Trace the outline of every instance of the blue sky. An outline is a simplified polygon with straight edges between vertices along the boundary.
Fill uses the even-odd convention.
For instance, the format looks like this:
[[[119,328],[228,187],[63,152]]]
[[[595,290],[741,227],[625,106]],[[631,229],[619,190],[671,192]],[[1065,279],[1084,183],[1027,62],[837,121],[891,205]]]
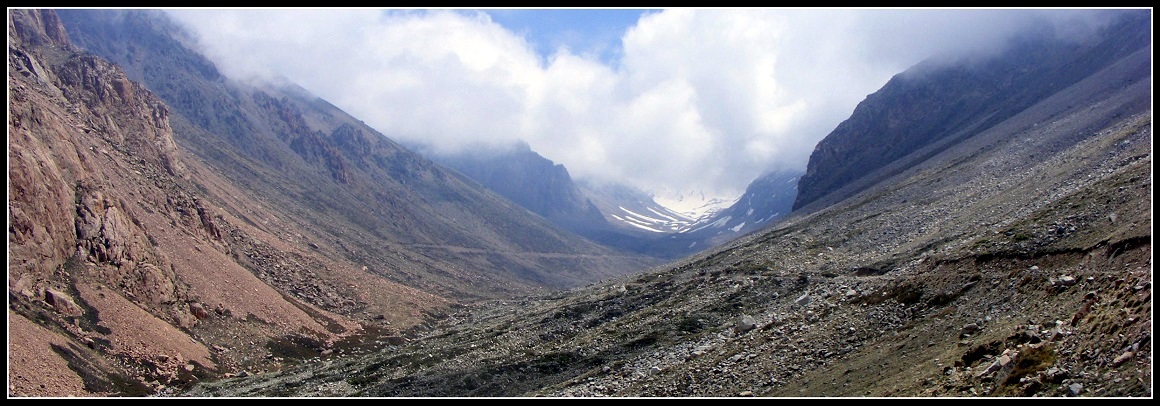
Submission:
[[[654,194],[662,204],[684,194],[735,199],[753,179],[768,170],[804,168],[814,145],[850,115],[855,106],[897,74],[924,59],[985,55],[1000,49],[1017,33],[1042,29],[1075,36],[1094,29],[1106,20],[1107,10],[1059,9],[947,9],[673,8],[643,13],[639,10],[342,9],[173,9],[168,12],[192,29],[202,48],[223,73],[240,80],[288,79],[349,112],[394,140],[446,151],[522,141],[544,157],[564,165],[575,178],[623,182]]]
[[[537,54],[546,59],[556,52],[560,46],[567,47],[572,53],[595,56],[605,64],[616,65],[621,49],[621,36],[631,27],[635,25],[643,13],[660,11],[652,9],[564,9],[483,9],[493,20],[518,35],[524,35],[531,43]]]

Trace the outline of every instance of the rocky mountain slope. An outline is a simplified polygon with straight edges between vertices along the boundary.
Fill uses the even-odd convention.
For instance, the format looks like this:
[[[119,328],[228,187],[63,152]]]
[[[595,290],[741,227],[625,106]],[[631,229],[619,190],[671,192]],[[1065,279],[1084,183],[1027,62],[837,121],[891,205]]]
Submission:
[[[724,243],[750,232],[762,229],[790,213],[796,196],[796,188],[802,172],[795,170],[787,169],[767,172],[752,181],[735,203],[686,230],[683,237],[693,241],[698,241],[709,247]]]
[[[189,47],[182,29],[157,10],[57,10],[73,42],[124,67],[130,78],[139,80],[174,110],[175,141],[228,177],[287,213],[289,219],[317,232],[306,233],[319,251],[356,258],[373,273],[443,296],[460,298],[501,297],[542,287],[567,287],[637,270],[650,259],[609,249],[567,232],[473,182],[405,148],[333,106],[290,84],[253,86],[224,78],[209,61]]]
[[[823,207],[859,191],[920,161],[964,139],[974,136],[1023,111],[1046,97],[1074,84],[1150,43],[1150,20],[1145,17],[1120,26],[1121,32],[1075,41],[1051,40],[1057,33],[1049,29],[1034,31],[1020,38],[999,57],[981,60],[969,59],[958,61],[931,60],[894,77],[878,91],[868,96],[846,120],[816,146],[798,188],[798,194],[792,209],[798,210],[817,200],[826,199],[815,207]]]
[[[534,152],[525,142],[510,146],[480,146],[456,152],[444,152],[425,146],[410,147],[433,160],[454,169],[484,186],[567,230],[611,248],[667,260],[673,260],[702,251],[763,227],[790,212],[796,196],[796,188],[802,172],[789,169],[768,172],[753,180],[742,195],[733,203],[697,216],[691,213],[681,213],[660,204],[645,192],[626,185],[593,181],[574,181],[563,165],[554,163]]]
[[[635,271],[653,260],[607,249],[562,230],[460,176],[397,145],[331,105],[290,86],[252,87],[229,81],[188,47],[161,15],[146,11],[9,9],[9,274],[9,396],[105,396],[144,395],[198,381],[280,368],[302,357],[343,352],[362,341],[401,343],[464,302],[573,286]],[[79,37],[85,44],[124,59],[119,65],[73,45]]]
[[[1048,79],[1021,82],[1015,91],[1037,96],[997,120],[989,111],[960,119],[980,124],[970,134],[901,155],[896,166],[841,199],[790,214],[775,225],[709,251],[641,274],[591,286],[519,299],[476,303],[449,314],[437,329],[413,341],[340,358],[305,358],[298,366],[273,373],[198,384],[192,390],[167,394],[183,396],[500,396],[910,397],[951,396],[1152,397],[1152,171],[1151,46],[1115,37],[1150,35],[1150,11],[1137,12],[1127,24],[1114,26],[1100,46],[1077,51],[1104,57],[1099,67],[1061,85]],[[904,104],[884,91],[858,108],[873,111]],[[892,126],[938,127],[916,114],[893,117]],[[929,71],[927,78],[942,78],[943,72]],[[916,112],[939,103],[911,106]]]
[[[774,208],[759,203],[754,208],[755,200],[768,198],[752,194],[761,192],[754,189],[746,199],[747,207],[732,209],[743,212],[750,208],[749,214],[729,215],[709,215],[699,218],[676,212],[659,204],[645,192],[625,185],[573,180],[563,165],[554,163],[531,150],[527,143],[508,147],[478,147],[456,153],[439,152],[422,147],[413,147],[433,160],[456,170],[486,187],[567,230],[611,248],[668,260],[676,259],[711,247],[710,240],[717,244],[739,235],[739,224],[749,221],[751,226],[744,231],[750,231],[760,218],[768,220],[789,212],[789,206]],[[781,198],[792,204],[793,193]],[[758,179],[755,184],[762,185],[769,182]],[[698,229],[706,231],[697,233],[683,234]],[[776,212],[765,213],[768,208]],[[781,190],[769,192],[775,195]]]
[[[440,153],[413,147],[435,161],[454,169],[500,195],[567,230],[591,238],[612,230],[611,226],[599,209],[588,199],[574,182],[564,166],[553,162],[532,151],[525,142],[505,147],[476,147],[456,153]]]

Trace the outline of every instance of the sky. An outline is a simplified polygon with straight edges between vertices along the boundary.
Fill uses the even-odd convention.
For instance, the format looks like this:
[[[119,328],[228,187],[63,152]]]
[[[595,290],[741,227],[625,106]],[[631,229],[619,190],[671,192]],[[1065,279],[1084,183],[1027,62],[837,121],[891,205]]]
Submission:
[[[945,9],[675,8],[659,10],[609,9],[172,9],[168,12],[193,30],[205,52],[225,75],[242,80],[282,77],[308,89],[399,142],[448,152],[523,141],[542,156],[566,167],[573,178],[627,183],[668,201],[691,195],[733,199],[766,170],[804,169],[814,146],[852,113],[856,105],[898,73],[925,59],[989,55],[1022,30],[1048,30],[1073,37],[1097,28],[1109,10],[1053,9]]]

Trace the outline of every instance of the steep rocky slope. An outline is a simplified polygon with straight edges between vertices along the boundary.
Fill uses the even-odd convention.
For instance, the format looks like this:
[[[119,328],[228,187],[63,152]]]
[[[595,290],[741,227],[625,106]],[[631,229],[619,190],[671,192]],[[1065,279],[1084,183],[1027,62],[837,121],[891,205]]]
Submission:
[[[1024,108],[958,141],[902,157],[911,162],[842,201],[793,214],[765,230],[679,262],[608,283],[521,299],[475,304],[450,314],[438,329],[417,340],[352,357],[307,360],[302,366],[270,374],[200,384],[181,396],[595,396],[822,397],[1021,396],[1152,397],[1152,171],[1151,44],[1123,53],[1072,84],[1047,91]]]
[[[263,352],[262,343],[296,335],[325,345],[362,329],[357,323],[274,290],[234,259],[246,249],[232,240],[239,230],[205,203],[190,181],[205,169],[186,164],[173,139],[168,107],[141,86],[127,79],[118,68],[92,55],[76,52],[54,14],[22,11],[9,14],[9,334],[9,394],[52,396],[95,394],[145,394],[164,385],[190,381],[254,363],[222,356],[219,349],[234,348],[240,354]],[[384,304],[420,309],[446,307],[435,301],[400,296]],[[213,337],[225,331],[244,332],[245,336]],[[383,286],[400,293],[401,287]]]
[[[289,87],[260,89],[237,86],[221,78],[206,61],[184,48],[152,48],[166,56],[123,68],[77,47],[55,10],[9,9],[9,231],[8,258],[9,396],[106,396],[143,395],[205,379],[276,369],[305,357],[342,353],[359,342],[404,342],[466,300],[511,295],[578,284],[636,270],[649,260],[608,250],[563,231],[470,182],[398,146],[327,103]],[[179,107],[132,79],[133,72],[159,74],[173,79],[160,85]],[[171,45],[161,31],[141,31],[137,38]],[[142,12],[140,22],[155,29],[164,23]],[[129,43],[134,53],[147,50]]]
[[[493,191],[565,229],[590,238],[610,230],[610,225],[602,214],[574,183],[566,168],[533,152],[525,142],[509,146],[497,147],[477,147],[454,153],[424,152],[425,156],[456,170]]]
[[[894,77],[878,91],[868,96],[843,123],[817,145],[799,185],[793,210],[809,209],[808,204],[823,199],[816,207],[823,207],[859,191],[962,140],[975,135],[1021,112],[1045,97],[1072,85],[1150,43],[1150,14],[1137,10],[1110,32],[1078,39],[1055,39],[1057,33],[1049,27],[1027,33],[999,57],[958,61],[930,60]]]
[[[796,196],[796,186],[801,176],[800,170],[785,169],[767,172],[752,181],[735,203],[686,231],[682,237],[688,240],[702,243],[706,248],[730,241],[750,232],[764,228],[790,213]]]
[[[638,270],[652,260],[609,249],[569,233],[473,182],[403,147],[335,107],[290,84],[249,85],[228,79],[192,47],[193,40],[160,10],[66,10],[58,10],[65,28],[75,43],[122,66],[172,108],[176,142],[238,185],[238,189],[260,198],[287,215],[286,221],[311,232],[288,234],[279,227],[269,230],[310,249],[358,262],[371,273],[442,296],[458,299],[504,297],[546,287],[568,287]]]

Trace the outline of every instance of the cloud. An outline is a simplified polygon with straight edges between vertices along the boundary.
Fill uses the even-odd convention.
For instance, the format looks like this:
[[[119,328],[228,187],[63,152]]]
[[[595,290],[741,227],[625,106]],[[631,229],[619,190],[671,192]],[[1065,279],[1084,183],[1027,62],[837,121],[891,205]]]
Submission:
[[[514,34],[484,12],[467,10],[277,9],[249,10],[169,10],[198,33],[207,53],[225,73],[239,79],[282,75],[339,106],[394,139],[450,152],[469,144],[525,142],[542,155],[566,166],[575,177],[619,180],[656,193],[702,193],[733,198],[764,170],[804,167],[815,144],[852,112],[857,103],[886,83],[890,77],[927,58],[940,55],[985,55],[1027,27],[1058,30],[1061,35],[1079,35],[1099,25],[1089,10],[672,9],[646,13],[620,37],[621,56],[614,66],[590,53],[578,54],[560,47],[550,55],[540,55],[525,33]]]

